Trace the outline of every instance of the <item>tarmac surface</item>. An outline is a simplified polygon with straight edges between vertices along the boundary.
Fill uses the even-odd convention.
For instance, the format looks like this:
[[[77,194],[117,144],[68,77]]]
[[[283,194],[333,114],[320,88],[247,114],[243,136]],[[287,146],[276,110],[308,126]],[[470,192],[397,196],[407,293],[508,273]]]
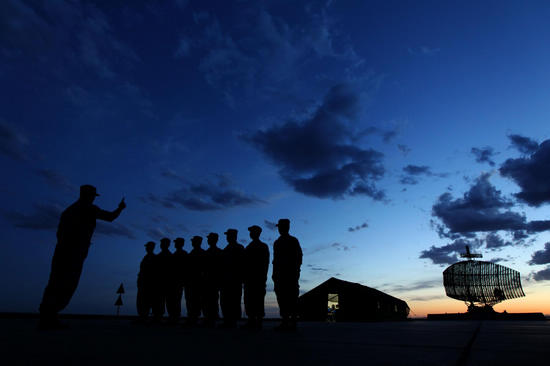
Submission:
[[[257,332],[235,329],[184,328],[179,326],[155,325],[137,325],[126,319],[67,319],[70,330],[40,331],[36,329],[37,319],[0,319],[0,365],[209,365],[399,365],[548,365],[550,356],[550,321],[434,321],[416,320],[400,322],[362,323],[300,323],[298,331],[291,333],[274,331],[276,322],[266,322],[263,330]]]

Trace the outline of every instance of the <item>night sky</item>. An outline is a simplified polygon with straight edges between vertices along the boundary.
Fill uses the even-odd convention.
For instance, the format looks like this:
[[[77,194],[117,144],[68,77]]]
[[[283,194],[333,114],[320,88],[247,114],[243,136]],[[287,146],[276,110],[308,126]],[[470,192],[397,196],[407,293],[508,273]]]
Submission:
[[[124,196],[128,207],[114,223],[98,223],[78,290],[66,312],[113,314],[119,283],[126,285],[124,314],[135,314],[136,277],[146,241],[184,236],[189,251],[191,236],[219,232],[221,249],[226,245],[223,233],[227,228],[239,229],[239,243],[249,243],[247,227],[256,224],[263,227],[262,239],[271,247],[278,235],[274,225],[280,217],[291,219],[291,234],[298,238],[305,252],[300,289],[305,292],[332,276],[373,287],[409,302],[412,317],[432,312],[465,312],[465,304],[445,297],[441,272],[458,258],[466,243],[485,259],[519,270],[527,297],[498,304],[496,310],[550,313],[550,209],[550,88],[550,4],[542,1],[474,1],[470,2],[348,1],[32,1],[4,0],[0,2],[0,130],[1,198],[0,311],[37,311],[48,276],[60,212],[77,199],[80,184],[94,184],[101,195],[94,203],[112,211]],[[279,313],[269,279],[266,303],[268,316]]]

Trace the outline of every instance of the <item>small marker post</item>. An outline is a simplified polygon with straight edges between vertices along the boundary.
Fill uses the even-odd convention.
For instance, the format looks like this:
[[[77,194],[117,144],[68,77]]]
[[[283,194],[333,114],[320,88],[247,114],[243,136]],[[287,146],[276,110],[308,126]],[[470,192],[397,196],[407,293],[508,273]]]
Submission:
[[[120,310],[120,306],[122,306],[123,305],[122,296],[125,292],[123,285],[123,283],[121,283],[116,293],[119,295],[115,303],[115,306],[117,306],[117,314],[115,315],[119,316]]]

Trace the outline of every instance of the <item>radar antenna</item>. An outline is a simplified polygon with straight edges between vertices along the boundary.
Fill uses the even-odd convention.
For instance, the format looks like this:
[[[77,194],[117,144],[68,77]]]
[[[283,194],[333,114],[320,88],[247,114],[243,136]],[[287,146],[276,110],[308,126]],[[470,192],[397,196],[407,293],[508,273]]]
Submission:
[[[482,254],[476,253],[471,253],[468,245],[465,246],[466,250],[466,253],[462,253],[459,255],[463,258],[473,259],[474,258],[481,258],[482,256]]]

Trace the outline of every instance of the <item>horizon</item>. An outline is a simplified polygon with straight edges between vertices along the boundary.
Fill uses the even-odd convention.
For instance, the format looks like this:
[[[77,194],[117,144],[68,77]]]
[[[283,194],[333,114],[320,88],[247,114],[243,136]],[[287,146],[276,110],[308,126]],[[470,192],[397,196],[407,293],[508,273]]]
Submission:
[[[466,312],[464,303],[445,296],[442,271],[458,260],[466,245],[487,260],[519,271],[526,296],[495,305],[495,311],[550,313],[550,206],[549,68],[550,60],[549,33],[550,4],[493,1],[456,4],[391,1],[372,1],[356,4],[334,1],[203,1],[131,2],[67,1],[45,2],[10,0],[0,3],[0,80],[2,87],[0,122],[0,163],[6,178],[0,183],[2,254],[0,258],[0,312],[36,312],[48,278],[60,213],[78,198],[78,186],[90,183],[98,188],[97,206],[112,211],[124,196],[128,207],[113,223],[99,221],[77,291],[65,313],[114,314],[117,287],[123,282],[126,292],[120,314],[135,315],[136,280],[146,241],[183,237],[188,251],[191,236],[218,232],[220,249],[227,245],[222,233],[229,228],[238,228],[238,242],[249,244],[248,226],[262,226],[261,240],[268,243],[272,262],[277,219],[291,219],[290,234],[298,238],[304,253],[300,284],[301,294],[332,277],[368,286],[408,302],[411,317],[425,317],[427,313]],[[265,316],[278,314],[269,265]]]

